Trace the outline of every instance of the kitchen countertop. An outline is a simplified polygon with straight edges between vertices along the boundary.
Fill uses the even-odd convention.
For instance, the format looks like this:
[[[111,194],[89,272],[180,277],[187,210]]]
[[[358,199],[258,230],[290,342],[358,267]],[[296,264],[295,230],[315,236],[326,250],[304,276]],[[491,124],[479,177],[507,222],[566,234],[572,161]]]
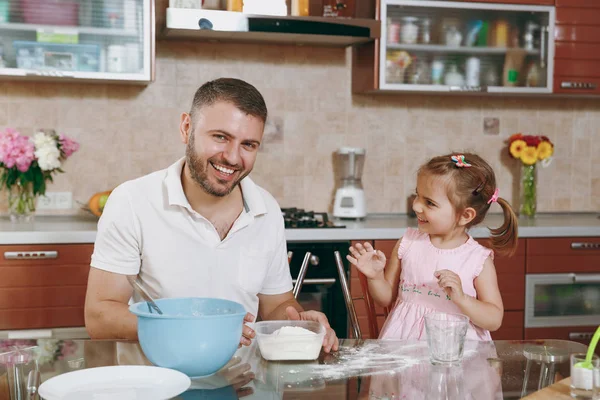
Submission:
[[[89,216],[37,216],[32,224],[12,224],[7,216],[0,218],[0,245],[13,244],[89,243],[94,243],[96,235],[97,219]],[[343,224],[347,228],[286,229],[287,241],[294,242],[341,241],[355,240],[398,239],[403,235],[407,227],[417,227],[417,220],[402,214],[374,214],[361,221],[343,220],[332,219],[335,224]],[[534,219],[519,219],[519,236],[523,238],[546,237],[600,237],[600,220],[597,213],[550,213],[540,214]],[[470,230],[474,238],[488,237],[488,231],[484,226],[499,227],[502,223],[502,215],[492,214],[487,217],[483,224]]]
[[[292,361],[280,362],[263,360],[255,340],[251,347],[239,349],[226,368],[209,377],[192,379],[191,388],[174,399],[218,399],[243,398],[247,400],[294,398],[361,400],[393,399],[448,398],[464,399],[469,395],[477,399],[516,399],[521,397],[525,375],[525,353],[538,350],[566,356],[566,360],[556,363],[554,370],[559,380],[570,375],[568,354],[584,352],[588,347],[578,343],[559,340],[499,341],[465,341],[462,363],[451,365],[434,365],[430,362],[427,341],[365,340],[341,339],[339,351],[328,354],[322,352],[316,361]],[[54,376],[81,369],[118,365],[151,365],[137,342],[119,342],[107,340],[75,340],[69,341],[71,351],[50,363],[39,361],[42,383]],[[536,393],[535,399],[554,399],[551,390],[546,397],[543,391],[538,391],[540,368],[532,367],[529,373],[525,394]],[[46,349],[54,343],[51,339],[21,340],[21,347],[38,346]],[[10,386],[10,377],[3,373],[0,363],[0,394],[3,385]],[[22,369],[26,374],[35,364],[31,362]],[[8,347],[9,342],[0,340],[0,349]],[[28,351],[35,356],[46,353]]]

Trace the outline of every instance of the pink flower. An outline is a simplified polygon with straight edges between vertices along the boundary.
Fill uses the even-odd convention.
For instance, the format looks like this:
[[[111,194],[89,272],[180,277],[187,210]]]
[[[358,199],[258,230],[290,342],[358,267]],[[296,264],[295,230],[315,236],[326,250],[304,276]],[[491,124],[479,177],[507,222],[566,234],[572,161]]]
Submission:
[[[61,134],[59,137],[59,142],[61,151],[66,159],[67,158],[69,157],[75,152],[79,149],[79,143],[74,140],[67,137]]]
[[[12,168],[16,166],[20,172],[26,172],[29,168],[35,157],[34,152],[35,151],[34,144],[29,141],[28,137],[22,136],[15,130],[10,128],[1,133],[0,134],[0,162],[4,164],[6,168]]]

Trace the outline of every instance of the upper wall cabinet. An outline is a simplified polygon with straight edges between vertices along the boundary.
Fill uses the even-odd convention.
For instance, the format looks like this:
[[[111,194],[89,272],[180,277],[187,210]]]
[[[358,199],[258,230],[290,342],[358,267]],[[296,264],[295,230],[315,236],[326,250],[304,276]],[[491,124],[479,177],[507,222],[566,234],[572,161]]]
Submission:
[[[554,51],[554,28],[555,14],[554,7],[549,6],[413,0],[382,0],[380,10],[382,25],[381,41],[374,45],[361,45],[354,50],[353,63],[353,92],[381,91],[426,92],[473,92],[530,94],[551,93],[553,85]]]
[[[0,0],[0,79],[67,80],[98,82],[114,81],[112,82],[147,84],[153,80],[154,41],[154,0]]]
[[[556,43],[554,89],[555,93],[580,95],[591,94],[596,95],[600,94],[600,0],[556,0],[556,30],[555,37]]]

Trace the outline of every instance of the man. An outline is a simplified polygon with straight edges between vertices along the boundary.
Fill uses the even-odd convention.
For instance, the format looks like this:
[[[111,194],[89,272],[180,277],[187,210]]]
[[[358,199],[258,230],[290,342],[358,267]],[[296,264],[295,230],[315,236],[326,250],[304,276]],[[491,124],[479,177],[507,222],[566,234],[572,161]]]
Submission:
[[[180,125],[181,140],[186,146],[186,156],[168,168],[122,184],[112,192],[100,218],[88,283],[85,308],[86,328],[92,338],[108,338],[137,339],[137,319],[127,308],[133,291],[126,277],[138,275],[155,297],[216,297],[229,299],[243,304],[248,312],[245,322],[253,322],[255,314],[266,320],[297,319],[322,322],[329,329],[323,344],[325,352],[337,349],[338,341],[324,314],[314,311],[304,311],[292,295],[292,282],[287,261],[284,225],[280,209],[275,199],[247,176],[252,171],[263,134],[267,113],[264,99],[255,87],[241,80],[222,78],[203,84],[195,94],[190,113],[182,113]],[[245,324],[240,344],[249,345],[255,333]]]

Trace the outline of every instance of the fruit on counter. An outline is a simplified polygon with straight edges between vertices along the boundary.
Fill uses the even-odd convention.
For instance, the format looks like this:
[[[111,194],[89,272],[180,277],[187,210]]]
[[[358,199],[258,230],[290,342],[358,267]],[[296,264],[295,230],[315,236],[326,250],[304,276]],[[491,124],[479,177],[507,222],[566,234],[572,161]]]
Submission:
[[[109,196],[112,191],[102,191],[104,192],[99,192],[93,195],[88,202],[88,206],[90,211],[95,215],[99,217],[101,215]]]

